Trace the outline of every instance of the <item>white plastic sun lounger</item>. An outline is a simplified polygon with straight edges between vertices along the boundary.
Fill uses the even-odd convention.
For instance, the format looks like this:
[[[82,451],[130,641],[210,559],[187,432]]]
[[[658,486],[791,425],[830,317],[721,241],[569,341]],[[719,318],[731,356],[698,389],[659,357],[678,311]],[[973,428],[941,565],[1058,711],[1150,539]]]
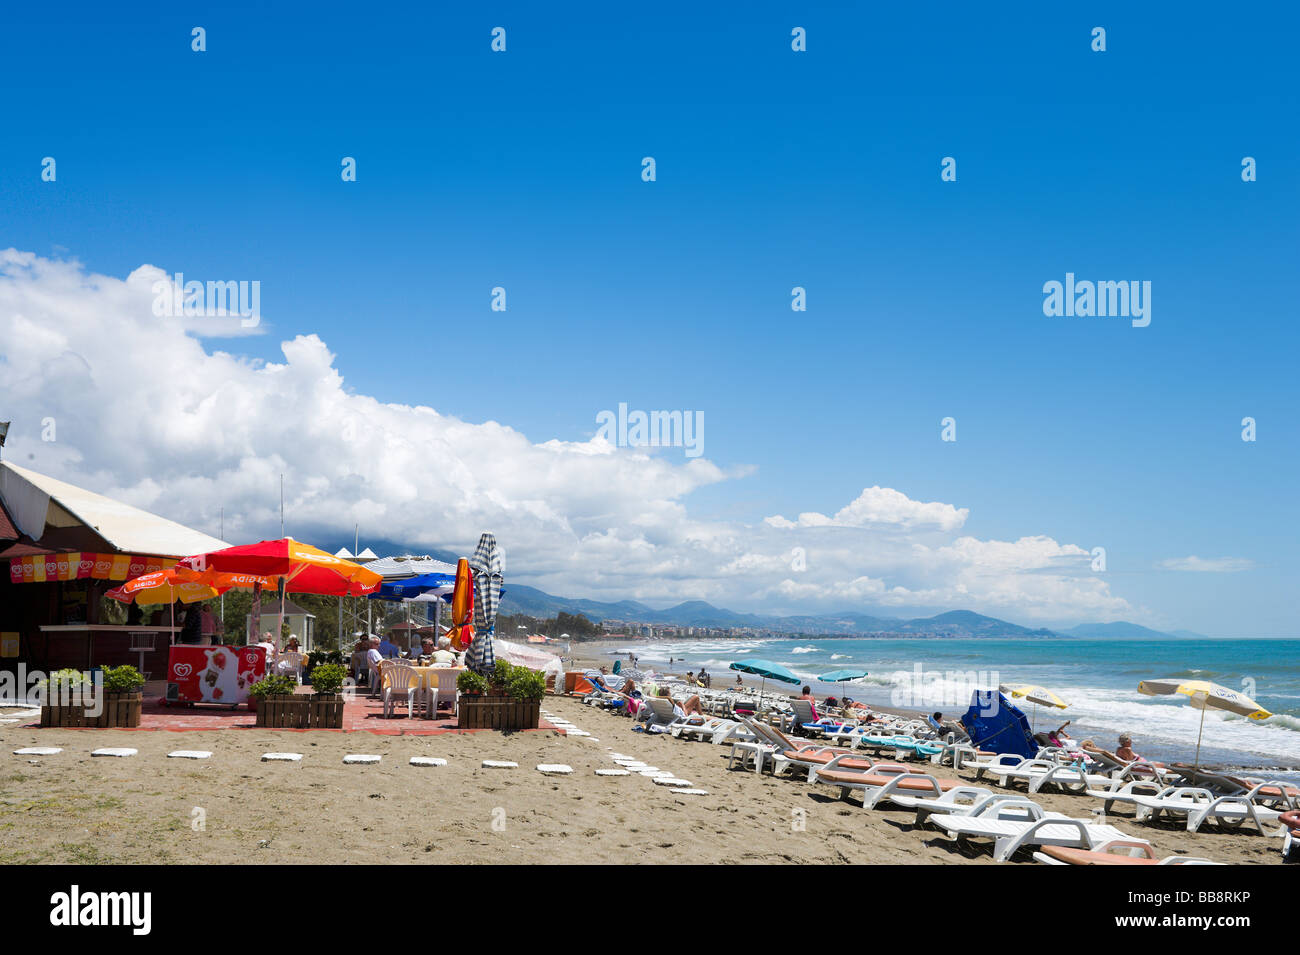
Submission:
[[[1208,823],[1232,830],[1250,820],[1260,834],[1264,834],[1264,825],[1278,822],[1282,811],[1255,803],[1258,787],[1246,794],[1219,795],[1206,788],[1179,786],[1159,787],[1149,781],[1135,781],[1113,790],[1088,790],[1088,794],[1104,801],[1104,810],[1108,812],[1116,801],[1131,804],[1135,807],[1135,818],[1141,821],[1157,822],[1162,814],[1186,816],[1187,831],[1195,832]]]
[[[1074,766],[1041,759],[1031,759],[1022,762],[1017,766],[1000,765],[984,770],[997,779],[999,785],[1006,787],[1019,780],[1027,783],[1029,793],[1037,793],[1050,784],[1070,792],[1083,792],[1090,787],[1105,786],[1113,781],[1108,776],[1088,773]]]
[[[1194,787],[1169,787],[1158,795],[1136,795],[1131,798],[1136,808],[1136,819],[1155,822],[1163,815],[1185,815],[1187,832],[1196,832],[1207,823],[1230,829],[1238,828],[1249,819],[1260,834],[1265,836],[1264,823],[1277,824],[1281,811],[1257,805],[1245,795],[1230,795],[1216,796],[1207,789]]]
[[[825,765],[810,767],[809,782],[839,787],[842,798],[847,798],[851,791],[861,792],[864,808],[872,809],[884,802],[893,802],[900,798],[922,796],[927,799],[938,800],[954,790],[977,791],[976,787],[955,786],[948,780],[942,781],[930,774],[912,771],[908,766],[892,763],[875,763],[866,769],[854,769],[848,772],[843,771],[841,763],[856,761],[857,757],[840,756]],[[949,803],[950,810],[957,803]]]
[[[695,717],[688,717],[683,720],[679,720],[670,725],[668,730],[671,735],[677,738],[694,738],[712,741],[715,732],[739,725],[737,721],[716,717],[703,718]]]
[[[1136,841],[1110,825],[1100,825],[1077,819],[1045,814],[1042,818],[1030,820],[991,817],[987,812],[979,816],[944,814],[933,815],[929,821],[959,840],[978,838],[994,840],[993,854],[996,861],[1006,862],[1022,847],[1038,845],[1072,846],[1087,849],[1094,849],[1105,843],[1117,840]]]

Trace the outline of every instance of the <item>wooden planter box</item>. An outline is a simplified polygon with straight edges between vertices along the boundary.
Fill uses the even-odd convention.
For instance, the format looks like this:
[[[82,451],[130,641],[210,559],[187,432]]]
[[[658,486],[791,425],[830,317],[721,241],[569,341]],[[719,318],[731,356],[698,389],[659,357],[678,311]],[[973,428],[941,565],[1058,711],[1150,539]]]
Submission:
[[[342,728],[344,703],[342,695],[321,695],[286,694],[266,696],[256,706],[256,725],[271,728]]]
[[[271,728],[307,728],[309,724],[310,698],[304,695],[290,694],[269,695],[261,699],[257,707],[256,725]]]
[[[310,697],[309,714],[309,727],[318,728],[343,729],[344,697],[340,694],[329,695],[317,694]]]
[[[508,696],[473,696],[461,695],[458,702],[457,728],[476,729],[482,728],[512,730],[537,728],[540,720],[540,701],[519,702]]]
[[[140,726],[142,706],[142,693],[130,694],[104,694],[99,714],[92,716],[87,713],[88,707],[83,703],[63,705],[43,705],[41,711],[40,726],[45,727],[131,728]]]

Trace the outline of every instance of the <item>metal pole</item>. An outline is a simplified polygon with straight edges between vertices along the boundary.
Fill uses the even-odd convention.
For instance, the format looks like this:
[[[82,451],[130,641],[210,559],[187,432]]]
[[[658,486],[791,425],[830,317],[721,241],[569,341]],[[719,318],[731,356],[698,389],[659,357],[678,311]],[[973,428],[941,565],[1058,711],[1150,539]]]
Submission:
[[[224,640],[224,593],[222,593],[219,599],[220,614],[221,620],[221,635]],[[224,543],[224,505],[220,509],[220,530],[219,537]]]
[[[1198,740],[1196,752],[1196,756],[1194,766],[1195,770],[1199,772],[1199,753],[1201,746],[1201,740],[1203,732],[1205,709],[1204,705],[1201,709],[1200,728],[1198,732]]]

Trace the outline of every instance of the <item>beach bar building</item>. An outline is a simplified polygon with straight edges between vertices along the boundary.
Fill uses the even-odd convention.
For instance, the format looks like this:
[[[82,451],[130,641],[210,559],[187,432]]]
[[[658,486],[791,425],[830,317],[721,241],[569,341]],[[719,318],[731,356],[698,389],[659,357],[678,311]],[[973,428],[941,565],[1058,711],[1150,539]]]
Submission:
[[[166,606],[138,625],[112,624],[106,620],[100,603],[105,593],[126,580],[173,565],[181,557],[225,548],[226,542],[138,508],[0,460],[0,669],[15,670],[20,662],[30,670],[52,671],[66,667],[81,669],[130,663],[159,679],[166,670],[168,650],[175,632]]]

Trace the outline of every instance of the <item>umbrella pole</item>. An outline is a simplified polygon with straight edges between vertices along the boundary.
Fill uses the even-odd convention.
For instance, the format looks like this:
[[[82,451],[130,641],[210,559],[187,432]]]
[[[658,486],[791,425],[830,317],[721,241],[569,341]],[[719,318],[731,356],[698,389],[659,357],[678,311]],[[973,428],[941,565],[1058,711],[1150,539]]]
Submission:
[[[287,590],[287,579],[282,581],[277,626],[273,639],[273,643],[277,649],[277,657],[279,651],[282,634],[284,619],[284,611],[285,597]]]
[[[1201,746],[1201,740],[1203,732],[1205,709],[1203,706],[1201,709],[1200,728],[1198,731],[1198,740],[1194,767],[1195,771],[1199,772],[1199,753]]]

